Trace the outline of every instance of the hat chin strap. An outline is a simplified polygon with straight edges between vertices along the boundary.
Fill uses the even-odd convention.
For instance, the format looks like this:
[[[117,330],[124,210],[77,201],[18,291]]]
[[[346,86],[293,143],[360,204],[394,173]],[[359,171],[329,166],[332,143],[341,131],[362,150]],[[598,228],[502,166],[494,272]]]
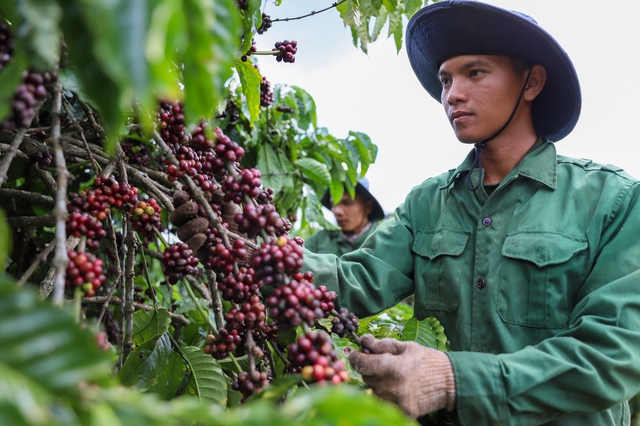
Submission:
[[[475,153],[475,157],[470,170],[469,170],[466,181],[467,187],[470,191],[476,191],[482,183],[482,176],[480,173],[477,182],[474,186],[471,181],[472,172],[476,169],[482,170],[482,167],[480,157],[481,150],[486,147],[486,143],[501,134],[508,126],[514,117],[518,109],[527,86],[528,80],[531,74],[533,67],[530,67],[518,99],[510,116],[506,122],[496,133],[480,142],[474,144]]]

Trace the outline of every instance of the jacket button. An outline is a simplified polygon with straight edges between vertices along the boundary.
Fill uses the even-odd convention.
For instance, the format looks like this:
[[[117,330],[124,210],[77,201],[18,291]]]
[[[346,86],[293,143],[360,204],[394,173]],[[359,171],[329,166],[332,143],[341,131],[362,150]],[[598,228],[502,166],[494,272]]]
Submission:
[[[486,283],[484,279],[478,279],[477,282],[477,286],[479,289],[483,289],[486,285]]]
[[[492,223],[492,219],[488,217],[486,217],[482,219],[482,224],[486,226],[490,226]]]

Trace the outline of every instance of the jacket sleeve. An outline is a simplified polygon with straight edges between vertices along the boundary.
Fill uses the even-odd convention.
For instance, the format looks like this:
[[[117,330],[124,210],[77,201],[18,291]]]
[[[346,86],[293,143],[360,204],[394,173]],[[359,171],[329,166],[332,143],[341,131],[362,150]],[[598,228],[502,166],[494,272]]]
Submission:
[[[566,329],[534,346],[528,346],[514,353],[497,355],[467,352],[453,352],[449,354],[453,365],[457,392],[457,416],[462,424],[538,425],[559,417],[600,412],[620,404],[640,392],[640,230],[640,186],[636,183],[619,201],[599,241],[597,259],[587,279],[582,285],[576,305],[573,309]],[[622,424],[622,419],[617,419],[615,423],[611,419],[608,424]]]
[[[392,218],[381,223],[359,249],[344,255],[340,258],[334,255],[313,253],[308,250],[304,250],[304,270],[311,270],[314,274],[314,284],[318,286],[323,285],[339,294],[337,302],[340,307],[345,307],[359,317],[364,317],[376,314],[395,305],[413,292],[413,263],[411,252],[413,237],[407,210],[404,206],[399,206]]]

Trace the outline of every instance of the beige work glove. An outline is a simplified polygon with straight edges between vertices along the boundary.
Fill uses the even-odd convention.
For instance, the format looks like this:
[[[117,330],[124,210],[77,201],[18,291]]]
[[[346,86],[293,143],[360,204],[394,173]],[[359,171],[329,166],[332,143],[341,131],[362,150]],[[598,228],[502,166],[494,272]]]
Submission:
[[[358,351],[353,351],[349,356],[349,360],[354,369],[361,373],[365,383],[372,388],[373,392],[381,398],[395,403],[407,414],[413,418],[444,408],[450,411],[454,410],[456,391],[453,371],[449,358],[444,352],[424,347],[414,342],[404,342],[389,338],[380,340],[376,340],[372,335],[362,335],[362,346],[372,352],[368,354]]]

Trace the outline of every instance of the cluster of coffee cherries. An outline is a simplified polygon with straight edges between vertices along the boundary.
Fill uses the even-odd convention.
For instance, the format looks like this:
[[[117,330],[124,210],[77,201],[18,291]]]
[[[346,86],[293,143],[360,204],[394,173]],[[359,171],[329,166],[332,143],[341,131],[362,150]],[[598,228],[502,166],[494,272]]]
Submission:
[[[152,239],[155,237],[156,231],[162,231],[163,229],[161,215],[162,209],[154,198],[149,197],[146,201],[139,201],[130,208],[130,220],[133,227],[141,234],[148,239]]]
[[[70,193],[67,209],[70,213],[66,220],[66,233],[78,237],[85,236],[88,247],[96,250],[99,246],[101,240],[107,235],[102,226],[112,208],[123,210],[131,209],[138,201],[137,197],[138,189],[126,183],[120,183],[111,177],[96,177],[91,188],[74,193]]]
[[[66,234],[79,238],[85,235],[87,247],[97,250],[100,245],[100,241],[106,236],[106,232],[103,228],[102,222],[95,217],[88,214],[77,211],[73,211],[68,215],[66,222]]]
[[[314,325],[316,320],[328,317],[333,310],[337,294],[322,286],[317,287],[312,284],[313,274],[309,270],[303,274],[299,273],[294,274],[288,282],[276,288],[271,296],[266,298],[265,302],[269,309],[271,317],[277,321],[281,330],[286,331],[304,323],[310,327]]]
[[[250,168],[246,169],[242,169],[238,174],[227,176],[222,182],[222,189],[224,193],[223,202],[233,201],[237,204],[242,204],[245,195],[249,197],[254,198],[260,194],[262,183],[260,178],[262,173],[257,169]]]
[[[274,99],[274,94],[271,90],[271,86],[269,81],[263,75],[260,87],[260,105],[264,107],[268,107],[273,103]]]
[[[209,333],[205,339],[206,343],[203,350],[205,354],[209,354],[214,358],[219,360],[227,358],[230,353],[234,353],[241,344],[244,337],[244,332],[234,328],[235,323],[227,322],[224,327],[218,330],[218,336]]]
[[[162,261],[163,271],[167,279],[170,284],[175,284],[187,275],[192,275],[197,276],[198,272],[198,267],[199,260],[194,256],[192,251],[187,244],[181,242],[166,247],[163,253]]]
[[[238,374],[237,381],[232,384],[232,389],[241,393],[242,397],[241,402],[245,402],[248,397],[252,395],[257,391],[267,386],[270,382],[269,378],[266,372],[255,370],[248,372],[241,372]]]
[[[137,140],[132,138],[125,138],[119,143],[124,153],[128,163],[144,167],[148,167],[150,163],[150,155],[149,150],[145,144],[141,143]]]
[[[327,382],[337,384],[349,379],[349,375],[345,368],[345,364],[338,358],[332,342],[327,333],[309,331],[305,335],[298,338],[296,342],[288,345],[287,349],[291,372],[296,373],[300,373],[303,379],[308,382],[318,382],[322,383]]]
[[[256,279],[262,280],[265,285],[277,287],[284,285],[287,277],[300,271],[302,264],[303,255],[301,247],[287,236],[284,235],[277,238],[272,238],[262,243],[260,247],[256,250],[251,259],[251,265],[255,271],[255,275]]]
[[[346,337],[348,334],[357,332],[359,325],[359,319],[354,314],[350,312],[345,308],[340,308],[337,312],[333,312],[334,316],[331,320],[332,325],[331,328],[331,332],[334,333],[340,337]]]
[[[257,30],[257,34],[261,34],[265,33],[268,29],[272,27],[272,20],[270,16],[264,13],[262,13],[262,23],[258,29]]]
[[[93,297],[96,291],[107,278],[103,273],[103,264],[102,260],[89,253],[77,252],[72,250],[67,253],[69,260],[66,273],[66,287],[71,288],[80,287],[87,297]]]
[[[276,58],[277,62],[294,63],[295,61],[295,55],[297,52],[297,41],[293,40],[285,40],[283,41],[279,41],[275,43],[275,48],[272,49],[272,51],[277,51]]]
[[[239,231],[245,233],[251,238],[255,238],[263,230],[269,235],[274,234],[279,236],[287,233],[287,223],[277,212],[274,206],[270,204],[260,204],[256,206],[248,203],[243,206],[243,212],[235,214],[234,221],[237,223]]]
[[[23,71],[22,82],[15,90],[11,109],[8,116],[0,123],[0,127],[9,130],[14,130],[18,128],[29,128],[32,120],[35,115],[35,106],[46,97],[48,93],[48,87],[52,85],[56,80],[55,75],[48,72],[41,73],[35,70]]]
[[[37,164],[42,167],[48,167],[52,165],[53,161],[53,156],[49,152],[45,151],[38,151],[31,155],[30,155],[28,160],[30,164],[34,165]]]
[[[254,296],[259,294],[259,290],[261,286],[261,282],[254,279],[255,272],[252,268],[240,267],[237,273],[231,273],[225,276],[223,280],[218,285],[218,289],[221,293],[221,297],[225,300],[240,304]]]
[[[179,102],[160,101],[160,108],[157,114],[158,126],[160,135],[164,141],[171,145],[176,144],[183,144],[189,142],[189,137],[185,125],[185,117],[182,108],[182,104]]]

